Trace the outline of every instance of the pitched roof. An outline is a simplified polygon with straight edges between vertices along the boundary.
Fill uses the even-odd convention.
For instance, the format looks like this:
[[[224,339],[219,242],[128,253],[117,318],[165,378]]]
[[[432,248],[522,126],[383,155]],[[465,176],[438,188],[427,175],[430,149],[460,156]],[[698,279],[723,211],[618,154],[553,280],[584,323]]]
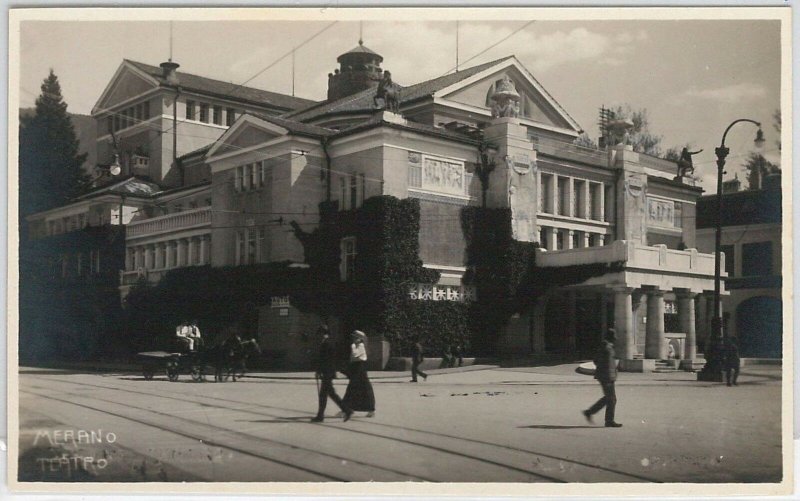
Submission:
[[[148,197],[156,194],[162,191],[160,186],[152,182],[133,176],[131,176],[117,182],[93,190],[74,199],[76,201],[106,194],[113,194],[130,195],[142,197]]]
[[[373,100],[377,88],[370,88],[349,96],[333,101],[326,101],[314,104],[306,108],[284,114],[283,117],[301,121],[305,121],[331,114],[340,113],[369,112],[374,111]],[[515,56],[509,56],[459,71],[403,88],[400,96],[401,104],[430,96],[440,90],[466,79]]]
[[[382,113],[377,113],[368,120],[344,129],[340,131],[335,131],[335,138],[339,138],[377,127],[386,127],[422,133],[428,135],[432,135],[469,144],[476,145],[480,143],[478,139],[455,131],[422,123],[404,120],[400,123],[386,120]]]
[[[216,96],[289,110],[304,108],[315,103],[315,101],[244,86],[178,71],[176,73],[180,81],[180,86],[185,89]],[[161,68],[144,63],[125,59],[125,61],[157,80],[161,84],[167,85]]]
[[[315,137],[324,137],[332,135],[336,133],[336,130],[308,124],[285,118],[265,115],[261,114],[248,112],[247,114],[253,115],[255,117],[287,129],[291,134]]]

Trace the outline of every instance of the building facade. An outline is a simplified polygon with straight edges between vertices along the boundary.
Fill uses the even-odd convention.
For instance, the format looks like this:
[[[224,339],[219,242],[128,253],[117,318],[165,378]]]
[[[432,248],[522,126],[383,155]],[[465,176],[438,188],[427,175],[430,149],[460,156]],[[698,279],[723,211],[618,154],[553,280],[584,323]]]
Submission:
[[[475,298],[474,286],[467,281],[467,237],[460,222],[465,207],[509,209],[514,240],[539,244],[535,263],[542,268],[608,265],[608,272],[546,293],[529,313],[514,316],[507,325],[498,326],[499,351],[506,354],[557,353],[575,356],[588,354],[607,327],[616,327],[623,369],[652,370],[657,359],[682,358],[690,368],[697,355],[697,325],[703,325],[697,299],[713,289],[713,256],[696,250],[695,210],[701,193],[690,178],[676,177],[676,164],[635,152],[626,143],[624,125],[602,150],[574,145],[582,129],[516,58],[511,56],[398,89],[399,113],[386,112],[388,72],[380,68],[384,58],[361,45],[339,57],[340,68],[329,76],[328,100],[316,103],[241,88],[176,72],[174,63],[162,63],[162,69],[125,60],[92,113],[109,134],[98,138],[98,156],[122,155],[128,173],[145,178],[160,188],[127,224],[121,293],[143,278],[155,284],[167,270],[196,265],[222,267],[281,262],[305,265],[304,247],[291,227],[311,231],[320,225],[320,203],[331,202],[341,211],[352,211],[374,196],[418,199],[420,208],[419,257],[424,267],[440,272],[440,282],[413,285],[408,297],[421,301],[469,301]],[[280,317],[299,313],[291,309],[291,298],[260,304],[262,345],[289,350],[302,349],[286,341],[319,320],[292,321]],[[344,236],[339,243],[341,280],[347,280],[362,251],[357,238]]]
[[[731,294],[722,298],[723,316],[723,326],[729,336],[738,338],[741,353],[745,356],[780,358],[782,354],[782,218],[780,178],[779,174],[766,177],[762,189],[739,191],[736,183],[731,183],[733,190],[723,193],[722,204],[722,251],[725,256],[726,288]],[[698,203],[697,241],[698,248],[706,252],[714,252],[717,203],[717,196],[711,195],[700,199]],[[703,305],[708,312],[711,306]]]

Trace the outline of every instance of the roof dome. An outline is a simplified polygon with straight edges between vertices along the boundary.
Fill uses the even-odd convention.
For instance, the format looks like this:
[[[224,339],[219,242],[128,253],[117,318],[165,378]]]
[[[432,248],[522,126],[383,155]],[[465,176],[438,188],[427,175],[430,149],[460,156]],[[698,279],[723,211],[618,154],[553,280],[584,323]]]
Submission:
[[[375,60],[379,63],[383,61],[383,57],[378,54],[367,47],[363,45],[363,41],[359,39],[359,45],[347,52],[341,55],[337,58],[337,62],[341,63],[348,60]]]

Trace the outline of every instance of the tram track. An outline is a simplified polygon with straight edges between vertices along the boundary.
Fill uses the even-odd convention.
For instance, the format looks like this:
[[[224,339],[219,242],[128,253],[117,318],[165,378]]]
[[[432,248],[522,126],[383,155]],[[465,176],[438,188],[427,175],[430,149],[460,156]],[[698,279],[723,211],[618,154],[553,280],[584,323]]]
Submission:
[[[391,440],[436,451],[468,458],[542,478],[544,480],[554,482],[564,482],[564,480],[554,476],[508,464],[500,460],[493,460],[469,454],[462,451],[452,450],[465,447],[471,444],[492,448],[495,456],[504,451],[508,454],[519,457],[525,455],[541,460],[557,461],[560,466],[566,464],[571,467],[606,473],[622,482],[648,482],[659,483],[655,479],[571,459],[522,448],[442,433],[372,421],[357,421],[363,424],[396,433],[416,433],[422,438],[417,440],[389,436],[371,431],[351,428],[334,427],[338,430],[387,440]],[[147,392],[111,385],[84,383],[85,385],[99,388],[179,401],[226,410],[248,413],[259,417],[282,418],[277,412],[308,412],[303,410],[257,403],[245,402],[239,400],[221,397],[207,397],[197,394],[195,400],[185,398],[185,395],[161,389],[157,393]],[[434,446],[424,441],[425,437],[443,439],[456,443],[449,448]],[[237,408],[211,403],[201,403],[197,399],[225,402],[241,406]],[[75,382],[48,376],[40,376],[42,379],[75,385]],[[270,410],[274,413],[253,410],[255,408]]]

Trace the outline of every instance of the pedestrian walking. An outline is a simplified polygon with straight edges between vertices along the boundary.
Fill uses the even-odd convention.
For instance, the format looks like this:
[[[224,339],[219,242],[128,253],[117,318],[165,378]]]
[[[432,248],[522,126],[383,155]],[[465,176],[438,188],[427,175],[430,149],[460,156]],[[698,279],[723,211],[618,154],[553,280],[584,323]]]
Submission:
[[[442,360],[439,368],[450,368],[454,367],[455,363],[455,359],[452,352],[451,346],[449,344],[445,344],[443,351]]]
[[[412,365],[411,374],[412,378],[410,382],[418,382],[418,375],[423,377],[424,380],[427,380],[427,374],[423,372],[419,369],[419,365],[424,361],[424,352],[422,344],[419,342],[419,338],[415,338],[414,343],[412,346]]]
[[[456,359],[457,359],[458,363],[458,367],[462,367],[463,365],[463,349],[461,345],[462,344],[457,344],[454,350],[453,354]]]
[[[348,367],[347,374],[350,379],[345,394],[343,401],[344,405],[351,411],[360,411],[367,412],[367,417],[373,417],[375,413],[375,398],[373,389],[368,377],[366,366],[367,359],[366,344],[366,335],[361,331],[355,330],[351,336],[351,346],[350,361]]]
[[[617,377],[617,372],[614,348],[614,344],[616,337],[614,329],[608,329],[604,340],[599,348],[594,360],[596,368],[595,373],[595,377],[602,386],[603,393],[603,397],[588,409],[581,412],[590,423],[593,415],[605,407],[605,427],[619,427],[623,426],[615,421],[615,409],[617,400],[615,393],[615,381]]]
[[[330,333],[327,325],[323,324],[317,331],[320,341],[316,372],[315,376],[318,382],[318,408],[317,415],[310,421],[315,422],[323,422],[325,410],[327,405],[328,397],[332,400],[340,407],[344,421],[348,421],[353,412],[343,401],[337,394],[333,385],[333,380],[336,376],[335,350],[330,338]]]
[[[740,370],[740,358],[736,338],[729,338],[725,344],[724,357],[724,366],[726,374],[726,380],[727,386],[733,385],[738,386],[737,380]]]

